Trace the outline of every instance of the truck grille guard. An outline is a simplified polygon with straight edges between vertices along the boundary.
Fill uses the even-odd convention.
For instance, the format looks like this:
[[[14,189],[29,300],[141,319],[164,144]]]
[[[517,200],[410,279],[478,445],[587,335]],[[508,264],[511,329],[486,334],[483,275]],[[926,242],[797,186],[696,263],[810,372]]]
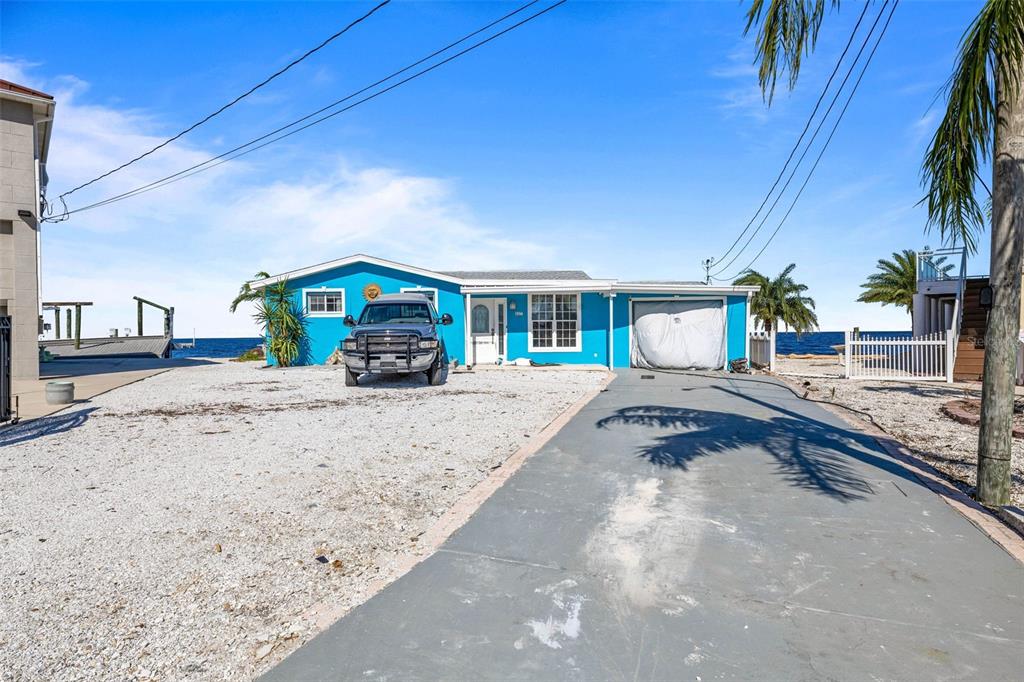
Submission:
[[[400,361],[404,360],[405,369],[411,371],[412,367],[412,362],[414,355],[431,352],[432,351],[419,349],[420,334],[414,333],[404,333],[402,334],[367,334],[359,338],[359,340],[365,339],[361,349],[365,367],[370,368],[370,356],[391,355],[395,356],[395,368],[397,368]]]

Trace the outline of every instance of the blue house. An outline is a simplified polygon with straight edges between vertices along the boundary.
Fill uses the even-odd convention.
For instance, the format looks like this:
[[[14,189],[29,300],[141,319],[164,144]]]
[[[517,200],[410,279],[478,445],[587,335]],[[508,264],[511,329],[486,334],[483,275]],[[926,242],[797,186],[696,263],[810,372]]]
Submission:
[[[443,330],[447,356],[463,365],[486,364],[528,359],[541,363],[603,365],[608,367],[727,368],[732,360],[749,357],[749,336],[753,328],[748,304],[757,287],[706,285],[698,282],[628,281],[592,278],[580,270],[506,271],[434,271],[360,254],[284,273],[250,283],[257,290],[286,279],[294,293],[296,306],[305,312],[309,340],[298,361],[302,364],[322,364],[349,333],[342,320],[347,315],[359,316],[366,302],[383,293],[420,292],[432,300],[439,314],[449,313],[455,322]]]

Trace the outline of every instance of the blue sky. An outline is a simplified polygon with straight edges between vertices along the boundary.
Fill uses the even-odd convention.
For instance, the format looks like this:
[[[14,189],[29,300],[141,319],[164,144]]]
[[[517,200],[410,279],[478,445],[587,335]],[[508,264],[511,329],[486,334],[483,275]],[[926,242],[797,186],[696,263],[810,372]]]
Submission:
[[[245,312],[230,316],[226,307],[240,283],[258,270],[277,272],[361,251],[429,268],[548,267],[585,269],[596,277],[699,279],[701,259],[723,253],[757,208],[798,135],[862,7],[851,1],[829,17],[794,93],[781,88],[771,109],[762,102],[753,69],[751,40],[742,36],[745,2],[569,3],[460,60],[290,139],[174,185],[46,226],[43,239],[44,297],[95,300],[84,321],[86,334],[134,325],[133,294],[176,306],[179,334],[195,328],[200,336],[248,335],[256,331]],[[3,2],[1,32],[3,77],[51,92],[59,100],[49,164],[51,197],[126,160],[202,117],[279,68],[372,6],[368,3],[31,3]],[[899,310],[854,302],[876,259],[895,250],[941,244],[939,234],[925,235],[918,168],[943,104],[930,105],[953,65],[958,40],[981,3],[903,2],[829,150],[792,215],[754,267],[773,274],[792,261],[816,300],[822,328],[909,329],[909,316]],[[238,105],[152,157],[71,197],[72,208],[117,193],[206,159],[357,89],[509,11],[519,3],[396,2]],[[778,222],[775,216],[736,265],[746,264]],[[970,270],[987,272],[986,234]]]

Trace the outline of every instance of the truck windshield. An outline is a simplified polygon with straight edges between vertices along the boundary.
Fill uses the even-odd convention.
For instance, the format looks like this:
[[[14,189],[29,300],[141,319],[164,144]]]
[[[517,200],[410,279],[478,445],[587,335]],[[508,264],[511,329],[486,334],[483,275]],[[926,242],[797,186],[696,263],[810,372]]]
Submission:
[[[426,303],[384,303],[368,305],[364,308],[359,321],[359,325],[388,324],[429,324],[432,320],[430,309]]]

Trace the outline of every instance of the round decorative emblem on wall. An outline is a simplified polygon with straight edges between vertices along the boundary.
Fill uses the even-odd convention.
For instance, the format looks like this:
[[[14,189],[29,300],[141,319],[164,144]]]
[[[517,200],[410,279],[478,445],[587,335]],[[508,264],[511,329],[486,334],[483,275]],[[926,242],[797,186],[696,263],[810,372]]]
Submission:
[[[365,300],[372,301],[379,297],[382,292],[381,287],[375,283],[370,283],[365,286],[362,292]]]

